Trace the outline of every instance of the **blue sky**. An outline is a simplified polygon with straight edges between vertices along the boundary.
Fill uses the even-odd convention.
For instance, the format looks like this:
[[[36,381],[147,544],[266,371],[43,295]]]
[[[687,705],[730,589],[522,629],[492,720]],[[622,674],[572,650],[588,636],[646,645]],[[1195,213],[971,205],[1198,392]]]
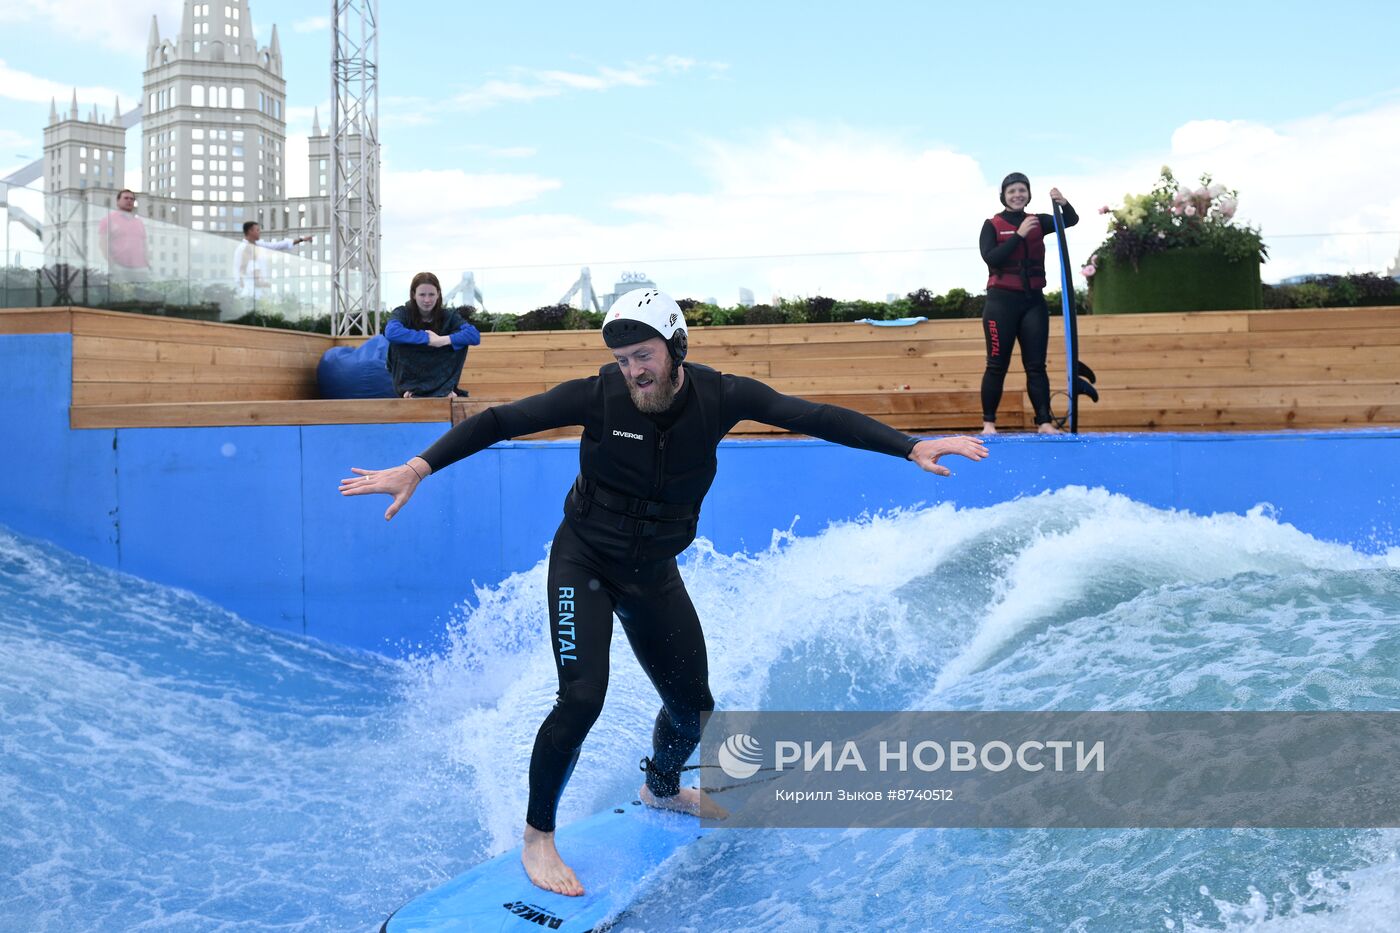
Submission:
[[[700,5],[383,3],[380,44],[386,297],[421,267],[451,281],[472,268],[492,309],[521,310],[558,299],[587,262],[601,293],[624,271],[642,271],[675,293],[732,303],[742,285],[758,296],[815,294],[875,298],[917,287],[978,289],[985,279],[974,248],[980,222],[997,208],[995,183],[1009,170],[1030,174],[1041,210],[1052,183],[1060,186],[1086,217],[1069,244],[1078,265],[1104,232],[1096,208],[1150,187],[1164,162],[1185,178],[1206,170],[1241,193],[1240,215],[1261,226],[1272,253],[1266,280],[1306,271],[1383,271],[1400,254],[1400,189],[1386,178],[1400,162],[1400,70],[1393,51],[1400,15],[1382,3],[1178,3],[1152,8],[1123,4],[710,3]],[[150,13],[158,14],[163,36],[178,28],[180,2],[115,5],[99,0],[44,0],[0,11],[0,170],[39,155],[51,90],[79,87],[83,107],[136,101]],[[306,134],[312,109],[329,101],[327,3],[250,1],[260,40],[278,23],[288,81],[289,135]]]

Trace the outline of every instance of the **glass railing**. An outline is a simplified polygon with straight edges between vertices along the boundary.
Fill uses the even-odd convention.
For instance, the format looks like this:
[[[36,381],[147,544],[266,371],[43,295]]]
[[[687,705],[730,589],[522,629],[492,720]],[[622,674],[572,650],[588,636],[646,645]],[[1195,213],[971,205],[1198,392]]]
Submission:
[[[95,192],[86,198],[57,197],[36,188],[0,185],[0,204],[4,210],[4,261],[0,268],[0,307],[25,307],[69,304],[229,321],[254,313],[302,322],[330,314],[332,274],[324,235],[290,253],[246,248],[237,229],[219,235],[141,214],[138,225],[109,206],[110,192]],[[564,303],[589,311],[607,308],[616,294],[652,283],[671,294],[728,309],[824,296],[844,305],[837,319],[901,316],[909,307],[906,296],[926,289],[925,296],[943,297],[958,284],[974,296],[982,293],[986,275],[975,242],[975,229],[960,237],[932,232],[925,248],[880,248],[879,242],[860,243],[862,249],[802,252],[776,244],[768,255],[749,255],[717,245],[711,255],[670,257],[663,242],[651,256],[619,261],[551,262],[553,256],[513,263],[503,254],[482,257],[480,264],[433,268],[453,306],[472,304],[494,315],[518,315]],[[1399,258],[1400,237],[1389,233],[1265,236],[1271,258],[1261,271],[1270,284],[1307,274],[1385,273]],[[379,284],[385,310],[407,302],[409,282],[419,269],[392,259]],[[1069,247],[1077,271],[1103,237],[1101,225],[1092,221],[1070,231]],[[1076,274],[1076,289],[1083,293],[1085,280]],[[955,314],[946,301],[939,316]]]
[[[0,270],[0,307],[84,306],[221,321],[236,321],[254,312],[299,322],[331,313],[331,264],[294,253],[247,247],[240,226],[223,236],[136,213],[134,217],[110,207],[111,192],[98,191],[85,198],[62,197],[32,188],[0,184],[4,215],[4,262]],[[319,239],[298,248],[302,251],[324,251],[327,245]]]
[[[871,305],[909,306],[905,296],[923,289],[933,297],[942,297],[958,286],[974,296],[984,293],[986,272],[976,245],[974,229],[965,246],[794,254],[775,253],[764,256],[717,256],[700,258],[647,258],[618,262],[588,262],[588,285],[596,302],[588,300],[581,263],[497,264],[488,260],[472,267],[407,268],[397,261],[381,274],[380,291],[389,310],[408,301],[408,286],[417,271],[436,273],[452,306],[471,304],[494,315],[518,315],[564,302],[582,310],[607,309],[613,297],[633,288],[653,285],[678,298],[688,298],[725,308],[752,305],[777,305],[817,296],[833,299],[854,314]],[[1400,234],[1380,233],[1265,237],[1271,255],[1260,271],[1266,284],[1292,283],[1295,277],[1314,275],[1388,274],[1388,268],[1400,262]],[[1084,230],[1071,231],[1069,250],[1074,262],[1074,287],[1082,297],[1088,285],[1079,270],[1102,239],[1100,224],[1091,222]],[[1049,291],[1059,291],[1059,276],[1052,246]],[[658,244],[657,255],[664,257],[664,244]]]

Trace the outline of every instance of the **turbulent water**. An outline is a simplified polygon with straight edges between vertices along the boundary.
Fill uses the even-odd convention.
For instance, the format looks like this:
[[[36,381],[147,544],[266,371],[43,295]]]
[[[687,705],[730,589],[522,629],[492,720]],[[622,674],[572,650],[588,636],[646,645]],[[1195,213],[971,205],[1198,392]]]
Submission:
[[[401,902],[516,842],[525,803],[525,769],[535,728],[553,700],[553,670],[545,633],[543,564],[470,596],[436,654],[401,663],[276,634],[245,623],[200,598],[98,568],[53,547],[0,531],[0,930],[368,930]],[[698,546],[684,572],[706,628],[715,697],[724,709],[1394,710],[1400,705],[1400,553],[1370,555],[1315,540],[1265,513],[1203,517],[1158,510],[1100,491],[1070,489],[983,509],[928,508],[833,527],[812,538],[777,534],[765,553],[731,556]],[[616,930],[1008,929],[1329,931],[1392,928],[1400,911],[1400,833],[1389,831],[1138,830],[1076,831],[716,831],[661,867]],[[567,822],[633,793],[657,701],[622,639],[616,638],[609,698],[566,793],[560,819]]]

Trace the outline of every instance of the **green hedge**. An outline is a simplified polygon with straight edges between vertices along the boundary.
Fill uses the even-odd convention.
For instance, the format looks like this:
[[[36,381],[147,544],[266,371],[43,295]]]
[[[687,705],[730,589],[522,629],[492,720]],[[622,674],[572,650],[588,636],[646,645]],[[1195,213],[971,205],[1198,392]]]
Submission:
[[[1264,308],[1298,308],[1400,306],[1400,283],[1393,278],[1372,273],[1339,276],[1333,275],[1318,276],[1307,282],[1294,285],[1263,286]]]
[[[1091,283],[1089,300],[1094,314],[1258,309],[1264,307],[1259,262],[1244,260],[1231,262],[1219,254],[1200,248],[1184,248],[1140,257],[1137,269],[1112,257],[1102,257]]]
[[[960,288],[939,296],[923,288],[890,302],[855,300],[845,301],[823,296],[779,300],[776,306],[765,304],[727,308],[683,298],[678,300],[691,326],[850,322],[863,319],[887,320],[921,316],[933,319],[980,318],[986,294],[972,294]],[[1324,276],[1305,284],[1290,286],[1259,286],[1256,266],[1253,287],[1263,296],[1252,307],[1274,308],[1400,305],[1400,282],[1378,275]],[[540,307],[524,314],[485,313],[469,305],[455,309],[482,332],[598,329],[604,315],[560,305]],[[292,321],[281,314],[258,312],[232,322],[329,333],[329,315]],[[1236,310],[1252,306],[1240,300],[1217,301],[1211,308],[1205,302],[1172,308],[1134,306],[1127,310]],[[165,313],[182,316],[216,313],[217,309],[170,307]],[[1094,277],[1094,300],[1096,313],[1112,313],[1097,305],[1105,297],[1100,274]],[[1051,316],[1061,315],[1061,297],[1058,291],[1045,293]],[[1079,314],[1091,313],[1083,290],[1074,292]],[[1185,292],[1180,279],[1170,279],[1176,284],[1176,297]]]

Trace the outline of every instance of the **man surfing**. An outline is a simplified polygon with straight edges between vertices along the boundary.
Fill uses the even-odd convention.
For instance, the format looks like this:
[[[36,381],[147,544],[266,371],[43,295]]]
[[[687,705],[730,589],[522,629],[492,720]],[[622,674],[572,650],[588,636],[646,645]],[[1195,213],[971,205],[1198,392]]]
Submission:
[[[614,615],[661,698],[641,798],[647,805],[718,819],[727,814],[700,789],[680,787],[681,769],[700,741],[703,714],[714,709],[703,631],[675,561],[695,537],[701,504],[716,475],[718,443],[741,421],[753,420],[843,445],[906,458],[934,475],[952,475],[938,460],[952,453],[978,462],[989,454],[977,438],[916,439],[855,411],[784,395],[759,381],[687,362],[687,326],[677,302],[655,289],[638,289],[620,296],[608,312],[601,334],[614,359],[595,376],[567,381],[543,393],[487,409],[453,427],[421,455],[400,466],[382,470],[351,469],[355,476],[340,481],[342,495],[387,494],[393,497],[384,517],[391,520],[427,476],[503,440],[570,425],[582,426],[580,472],[566,498],[563,517],[550,550],[547,585],[553,656],[559,681],[557,701],[539,729],[532,752],[522,862],[533,884],[562,895],[581,896],[585,889],[554,846],[557,804],[605,698]]]

